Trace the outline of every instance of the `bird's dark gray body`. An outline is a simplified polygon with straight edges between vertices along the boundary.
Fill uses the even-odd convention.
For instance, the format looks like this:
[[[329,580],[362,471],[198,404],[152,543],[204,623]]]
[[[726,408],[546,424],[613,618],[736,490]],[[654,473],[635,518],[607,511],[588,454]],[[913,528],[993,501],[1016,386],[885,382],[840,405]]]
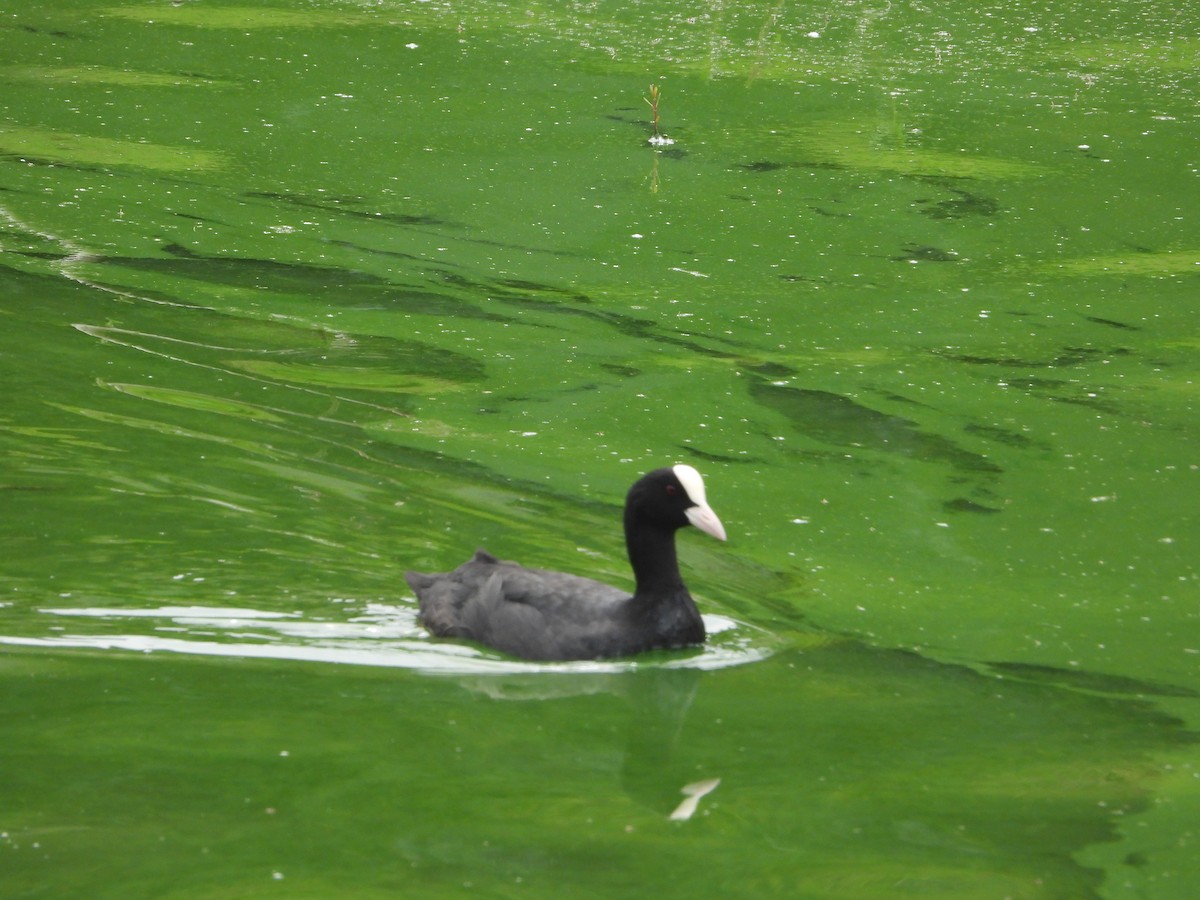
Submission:
[[[472,558],[449,573],[432,575],[410,572],[405,577],[418,597],[422,622],[434,636],[470,639],[515,656],[530,659],[586,659],[632,655],[650,650],[699,644],[705,640],[705,628],[694,602],[685,590],[670,603],[657,603],[648,608],[639,607],[630,593],[595,580],[556,571],[529,568],[499,560],[480,549]],[[547,632],[555,635],[552,644],[545,640]]]

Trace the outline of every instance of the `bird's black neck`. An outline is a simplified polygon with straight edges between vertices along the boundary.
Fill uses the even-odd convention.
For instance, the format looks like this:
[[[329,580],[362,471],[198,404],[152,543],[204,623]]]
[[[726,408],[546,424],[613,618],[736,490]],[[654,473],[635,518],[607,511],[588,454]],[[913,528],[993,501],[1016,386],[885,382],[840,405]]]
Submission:
[[[631,521],[627,516],[625,524],[627,550],[636,581],[635,596],[641,598],[665,598],[686,592],[678,565],[675,542],[675,530],[644,522]]]

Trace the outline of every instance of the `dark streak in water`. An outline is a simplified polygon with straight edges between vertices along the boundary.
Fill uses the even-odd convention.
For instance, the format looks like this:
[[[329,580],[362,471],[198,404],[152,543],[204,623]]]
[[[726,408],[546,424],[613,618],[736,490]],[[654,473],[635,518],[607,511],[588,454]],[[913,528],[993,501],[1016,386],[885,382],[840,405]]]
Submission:
[[[11,30],[17,30],[40,36],[44,35],[57,38],[74,40],[82,38],[83,34],[54,29],[48,29],[21,23],[7,24],[0,27]]]
[[[924,199],[915,201],[921,213],[936,220],[958,220],[973,216],[993,219],[1003,211],[998,202],[991,198],[971,193],[956,187],[950,187],[949,190],[955,197],[935,201]]]
[[[1122,322],[1095,316],[1084,316],[1085,320],[1093,323],[1124,330],[1140,330],[1140,327]]]
[[[519,292],[526,293],[530,292],[556,294],[577,302],[588,303],[594,302],[587,295],[576,291],[530,281],[517,279],[504,279],[496,283],[504,288]]]
[[[404,226],[417,225],[427,225],[450,226],[448,222],[429,215],[388,213],[348,208],[349,204],[363,202],[360,198],[343,198],[333,197],[319,199],[307,198],[299,195],[276,192],[247,192],[244,196],[255,199],[264,199],[286,203],[298,207],[337,213],[354,217]]]
[[[459,232],[452,239],[479,245],[531,253],[539,253],[557,257],[578,257],[583,255],[574,251],[552,250],[544,247],[523,245],[486,238],[464,236],[466,226],[426,214],[405,214],[381,212],[351,208],[352,204],[365,202],[365,198],[349,197],[331,197],[313,198],[278,192],[247,192],[241,196],[251,199],[285,203],[302,208],[314,209],[333,214],[347,216],[376,223],[400,226],[420,233],[441,235],[446,229],[453,229]]]
[[[1069,670],[1048,666],[1010,662],[990,663],[989,668],[1006,675],[1024,680],[1056,684],[1073,689],[1111,695],[1140,695],[1195,698],[1200,695],[1194,690],[1181,686],[1149,682],[1110,674]]]
[[[221,220],[176,211],[172,213],[173,216],[182,219],[196,222],[204,224],[214,224],[226,227],[231,227],[229,223]]]
[[[995,442],[1022,449],[1036,447],[1043,449],[1049,449],[1048,445],[1037,443],[1025,435],[1017,432],[995,426],[976,424],[972,423],[966,426],[964,430],[970,434],[975,434]]]
[[[662,328],[658,320],[631,316],[620,313],[590,308],[594,301],[587,294],[574,290],[526,280],[509,279],[487,282],[475,281],[457,273],[441,271],[436,274],[442,280],[457,287],[469,290],[483,297],[521,308],[535,310],[555,315],[579,317],[602,323],[625,335],[655,343],[677,346],[710,358],[733,359],[736,355],[726,350],[718,350],[692,339],[689,332]],[[710,341],[734,347],[745,346],[726,338],[707,336]],[[529,327],[537,327],[537,323],[525,322]]]
[[[902,250],[901,254],[889,258],[894,261],[913,263],[927,262],[950,263],[959,262],[960,258],[958,252],[929,245],[921,245],[907,244]]]
[[[755,162],[737,164],[737,168],[754,173],[769,173],[784,169],[823,170],[844,171],[847,167],[837,163],[812,160],[781,162],[770,160],[760,160]]]
[[[629,365],[601,362],[600,367],[604,370],[616,375],[623,377],[636,377],[642,374],[641,370]]]
[[[798,431],[814,439],[833,445],[890,453],[923,461],[947,464],[957,470],[975,473],[997,474],[1004,471],[984,456],[965,450],[940,435],[925,432],[913,421],[881,412],[834,393],[775,385],[756,379],[750,384],[750,392],[753,399],[785,416]]]
[[[69,254],[64,252],[44,251],[32,251],[10,250],[7,251],[26,258],[59,261],[69,258],[74,254]]]
[[[679,449],[690,456],[707,462],[727,464],[740,464],[761,462],[761,460],[750,456],[734,456],[707,452],[686,444],[679,444]]]
[[[66,162],[62,160],[23,154],[19,152],[2,152],[0,156],[0,160],[8,160],[20,163],[25,165],[89,173],[109,175],[112,170],[105,166]]]
[[[1045,368],[1068,367],[1090,363],[1110,357],[1133,355],[1133,350],[1126,348],[1063,347],[1057,356],[1047,359],[1038,359],[1015,357],[994,357],[966,354],[948,353],[934,350],[933,353],[944,358],[974,365],[991,365],[1022,368]]]
[[[971,513],[994,514],[1001,512],[1001,510],[980,504],[965,498],[957,498],[943,503],[943,508],[948,512],[966,512]]]
[[[759,173],[776,171],[781,169],[788,168],[789,164],[765,160],[741,164],[737,167],[747,171]]]
[[[330,239],[326,242],[331,246],[386,258],[418,261],[424,259],[420,255],[398,251],[367,247],[350,241],[339,239]]]
[[[417,314],[440,315],[505,322],[512,320],[508,317],[487,311],[472,303],[449,295],[392,283],[378,276],[337,267],[287,263],[268,259],[202,256],[181,245],[171,244],[163,248],[172,258],[128,257],[102,257],[94,262],[139,270],[172,273],[200,281],[288,293],[319,293],[332,304],[359,307],[398,307]]]

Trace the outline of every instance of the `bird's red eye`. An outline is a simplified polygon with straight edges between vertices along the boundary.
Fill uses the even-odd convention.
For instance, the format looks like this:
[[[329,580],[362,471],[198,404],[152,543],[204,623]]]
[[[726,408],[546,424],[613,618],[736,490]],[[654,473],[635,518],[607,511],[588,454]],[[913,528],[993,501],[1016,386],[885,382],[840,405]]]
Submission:
[[[673,496],[677,493],[677,489],[675,485],[671,484],[667,484],[665,487],[665,491],[669,496]]]

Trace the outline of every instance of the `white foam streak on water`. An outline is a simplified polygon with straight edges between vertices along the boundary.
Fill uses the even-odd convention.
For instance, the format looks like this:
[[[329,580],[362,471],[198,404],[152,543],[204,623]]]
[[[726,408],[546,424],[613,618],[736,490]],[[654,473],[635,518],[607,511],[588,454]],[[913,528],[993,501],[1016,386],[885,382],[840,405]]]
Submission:
[[[470,645],[430,639],[417,621],[415,607],[368,603],[365,614],[341,622],[304,619],[300,613],[263,612],[250,609],[171,606],[127,609],[104,607],[40,610],[45,615],[67,618],[88,618],[112,624],[128,620],[160,620],[149,633],[56,634],[49,636],[0,636],[0,644],[50,648],[80,648],[145,653],[165,652],[208,656],[271,659],[413,669],[434,674],[596,673],[609,674],[633,670],[647,664],[636,660],[577,661],[548,663],[503,659]],[[664,668],[718,669],[757,661],[769,655],[768,649],[752,646],[744,636],[745,626],[723,616],[705,615],[705,623],[711,637],[725,634],[727,638],[709,642],[703,649],[650,664]],[[739,629],[744,635],[731,641]]]

